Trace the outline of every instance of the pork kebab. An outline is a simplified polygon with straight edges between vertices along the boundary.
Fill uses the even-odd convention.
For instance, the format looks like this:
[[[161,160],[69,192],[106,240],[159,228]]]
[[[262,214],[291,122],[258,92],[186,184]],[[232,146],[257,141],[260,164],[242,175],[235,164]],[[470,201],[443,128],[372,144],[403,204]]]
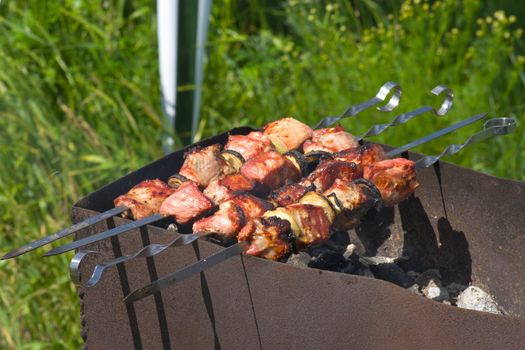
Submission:
[[[125,301],[132,302],[157,292],[173,283],[178,282],[242,252],[272,260],[277,260],[296,249],[301,249],[330,239],[331,230],[347,230],[355,225],[364,214],[382,198],[392,205],[405,200],[407,192],[412,192],[418,185],[415,175],[416,170],[430,166],[444,156],[455,154],[468,145],[491,137],[508,134],[516,129],[516,120],[509,118],[495,118],[484,123],[484,130],[473,135],[462,144],[448,145],[440,155],[423,157],[415,163],[407,159],[403,161],[393,160],[381,161],[367,166],[369,177],[375,179],[375,184],[365,179],[358,179],[349,183],[336,179],[330,188],[322,193],[308,192],[299,199],[298,203],[291,204],[266,212],[263,217],[252,219],[242,228],[237,237],[238,243],[187,267],[166,276],[126,296]]]
[[[248,241],[253,234],[257,238],[252,240],[255,245],[247,253],[273,259],[278,259],[290,251],[290,244],[277,233],[282,229],[282,225],[276,225],[272,230],[267,218],[277,214],[279,218],[287,220],[294,235],[302,237],[309,236],[309,245],[320,241],[328,234],[322,230],[327,225],[315,226],[326,222],[318,209],[310,207],[314,205],[324,207],[323,212],[331,219],[330,211],[326,205],[330,206],[335,213],[346,212],[342,220],[337,220],[335,224],[338,229],[347,230],[353,227],[370,207],[381,202],[388,206],[394,205],[408,198],[418,186],[414,162],[405,158],[385,159],[390,155],[395,155],[407,148],[406,146],[385,153],[379,145],[364,145],[350,151],[336,152],[319,164],[318,168],[299,183],[288,184],[272,193],[268,198],[278,209],[266,211],[262,217],[254,215],[250,217],[243,214],[242,204],[233,200],[223,202],[212,216],[199,220],[193,224],[193,231],[198,233],[180,235],[167,244],[152,244],[134,253],[116,258],[96,265],[93,274],[89,280],[81,282],[77,270],[86,253],[81,251],[73,259],[71,264],[72,280],[87,287],[97,284],[106,268],[140,257],[151,257],[171,247],[190,244],[201,236],[210,234],[219,235],[225,240],[236,238],[240,241]],[[469,121],[479,120],[480,116],[475,116],[457,124],[462,125]],[[270,227],[269,234],[259,231],[265,227]],[[440,135],[450,127],[428,136]],[[306,240],[300,239],[299,246],[304,247]],[[421,144],[421,139],[410,144]],[[357,179],[364,174],[368,179]],[[340,171],[327,171],[338,167]],[[352,165],[347,168],[343,167],[344,163]],[[282,253],[271,251],[274,247]],[[327,197],[324,201],[320,195]]]

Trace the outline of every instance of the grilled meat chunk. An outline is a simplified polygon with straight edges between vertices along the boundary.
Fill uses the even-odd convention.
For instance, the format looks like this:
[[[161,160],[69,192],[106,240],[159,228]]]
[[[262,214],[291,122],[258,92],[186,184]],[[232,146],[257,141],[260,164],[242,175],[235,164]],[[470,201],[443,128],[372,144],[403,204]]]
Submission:
[[[374,163],[366,166],[364,170],[364,178],[369,180],[374,183],[381,193],[382,198],[385,206],[393,206],[407,199],[415,190],[419,185],[416,177],[415,164],[413,161],[403,158],[395,158]]]
[[[159,214],[166,216],[174,216],[176,220],[179,224],[185,224],[200,217],[213,208],[213,203],[207,198],[203,194],[199,189],[196,183],[189,181],[182,183],[178,189],[164,201],[160,207]]]
[[[382,147],[376,144],[366,144],[352,149],[348,149],[337,153],[333,155],[335,160],[340,160],[348,162],[353,162],[364,167],[370,164],[383,160],[387,158]]]
[[[321,151],[333,153],[349,149],[355,148],[359,146],[357,139],[351,134],[345,131],[341,124],[334,128],[326,128],[313,131],[311,139],[304,142],[303,147],[303,151],[305,154],[316,151]]]
[[[221,178],[211,181],[207,187],[203,191],[204,195],[210,199],[213,203],[217,205],[224,201],[232,198],[236,191],[250,191],[254,189],[254,183],[250,180],[241,174],[231,174]]]
[[[244,226],[237,237],[239,241],[246,241],[250,244],[246,254],[262,257],[271,260],[277,260],[286,255],[292,250],[289,242],[288,235],[290,232],[290,224],[287,220],[282,220],[276,217],[269,218],[259,218],[251,220]]]
[[[292,118],[283,118],[267,124],[264,128],[264,134],[268,136],[279,152],[283,153],[287,151],[298,149],[300,148],[302,144],[312,136],[313,130],[307,125]]]
[[[333,228],[337,230],[347,230],[352,229],[367,212],[372,207],[376,204],[378,199],[364,186],[336,179],[333,185],[322,194],[330,200],[337,213],[336,219],[333,223]]]
[[[158,179],[146,180],[141,182],[125,194],[118,197],[114,200],[115,206],[124,206],[130,209],[122,215],[137,220],[142,219],[158,212],[159,209],[164,200],[170,196],[175,191],[169,185]]]
[[[297,203],[300,198],[307,192],[312,189],[312,187],[308,187],[297,183],[290,183],[274,191],[269,195],[269,199],[276,203],[279,206],[286,206],[295,203]]]
[[[301,172],[291,161],[279,153],[277,152],[265,152],[256,156],[244,164],[241,169],[241,174],[250,180],[271,190],[282,186],[287,180],[296,181],[301,178]]]
[[[179,174],[203,187],[207,186],[209,182],[224,174],[230,173],[229,168],[225,162],[220,156],[221,147],[218,143],[210,146],[202,148],[195,148],[186,153],[184,162],[179,172]]]
[[[289,221],[292,232],[295,236],[295,240],[297,247],[301,248],[327,240],[330,236],[330,227],[331,221],[327,216],[324,207],[310,204],[298,203],[279,208],[273,211],[269,211],[263,216],[268,218],[275,217]],[[329,207],[329,202],[323,204]]]
[[[194,233],[215,233],[227,238],[232,238],[244,226],[246,222],[243,209],[232,200],[228,200],[220,204],[219,210],[212,215],[199,220],[194,223],[192,228]]]
[[[256,155],[263,152],[274,151],[275,149],[269,137],[263,133],[259,131],[253,131],[246,135],[229,135],[228,141],[224,147],[225,150],[229,150],[237,152],[242,155],[242,156],[246,161],[252,158]]]
[[[220,204],[219,210],[209,217],[204,218],[198,221],[193,224],[193,232],[208,233],[215,233],[227,238],[231,238],[235,236],[246,223],[247,219],[259,217],[265,212],[273,208],[270,203],[247,193],[241,193]]]
[[[323,192],[331,186],[337,178],[338,179],[348,182],[358,178],[362,177],[362,167],[354,163],[338,160],[328,159],[321,162],[314,172],[308,175],[306,179],[300,184],[307,186],[314,184],[318,192]]]

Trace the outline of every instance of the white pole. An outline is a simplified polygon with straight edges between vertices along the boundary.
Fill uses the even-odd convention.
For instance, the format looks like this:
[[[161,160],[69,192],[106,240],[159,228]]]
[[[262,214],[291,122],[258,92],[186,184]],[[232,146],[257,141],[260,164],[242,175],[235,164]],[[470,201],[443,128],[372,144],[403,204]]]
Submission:
[[[211,0],[199,0],[198,7],[197,24],[196,47],[195,78],[195,87],[193,104],[192,127],[192,138],[195,137],[199,122],[203,76],[204,72],[205,48],[207,41],[209,18],[211,11]]]
[[[176,111],[177,75],[177,60],[178,26],[179,0],[157,0],[157,24],[160,78],[161,88],[161,99],[162,107],[166,129],[172,131],[175,125]],[[163,148],[165,153],[172,152],[174,145],[174,141],[171,136],[167,135],[163,140]]]

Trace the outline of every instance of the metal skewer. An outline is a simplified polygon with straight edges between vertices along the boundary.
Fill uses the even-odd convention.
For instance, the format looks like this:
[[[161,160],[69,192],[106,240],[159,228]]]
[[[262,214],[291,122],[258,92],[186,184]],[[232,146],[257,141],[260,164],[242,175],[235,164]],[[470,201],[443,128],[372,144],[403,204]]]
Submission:
[[[422,106],[412,111],[401,114],[395,117],[390,123],[374,125],[365,133],[358,137],[359,142],[364,138],[378,135],[390,127],[397,126],[405,123],[417,116],[429,112],[431,112],[438,116],[443,116],[449,111],[453,104],[454,93],[451,89],[443,85],[438,85],[431,90],[431,94],[438,96],[445,93],[445,97],[439,109],[437,110],[431,106]]]
[[[62,230],[13,250],[1,257],[0,260],[10,259],[29,252],[55,241],[68,236],[83,229],[105,220],[109,218],[120,214],[129,209],[126,207],[116,207],[109,210],[86,219],[68,228]],[[389,94],[393,92],[392,96],[386,105],[382,107],[377,108],[382,111],[391,111],[398,106],[402,94],[402,90],[399,84],[392,82],[386,82],[380,89],[375,97],[367,101],[350,107],[338,117],[326,117],[317,124],[316,130],[324,125],[329,126],[341,119],[350,116],[354,116],[360,112],[368,108],[376,105],[384,101]]]
[[[222,262],[247,250],[246,242],[239,242],[217,253],[211,255],[199,261],[155,281],[146,286],[134,291],[124,298],[124,302],[132,302],[139,300],[159,291],[177,282],[179,282]],[[484,125],[484,130],[473,135],[462,144],[460,145],[453,144],[447,147],[440,155],[425,157],[416,163],[416,168],[421,169],[432,165],[445,155],[451,155],[455,154],[468,145],[483,140],[493,137],[510,133],[515,130],[516,124],[515,120],[510,118],[495,118],[487,121]]]
[[[385,112],[391,111],[398,106],[402,94],[402,90],[400,85],[394,82],[387,82],[380,88],[375,97],[362,103],[349,107],[339,116],[328,116],[322,119],[313,129],[316,129],[328,127],[336,123],[342,119],[354,116],[366,109],[377,105],[385,101],[388,95],[392,92],[392,96],[388,101],[386,105],[376,108],[379,110]]]
[[[81,260],[85,258],[88,254],[82,251],[78,252],[73,258],[70,265],[70,272],[73,267],[73,271],[71,274],[73,281],[86,287],[95,285],[102,277],[103,272],[108,268],[140,257],[145,258],[154,256],[162,252],[171,247],[187,245],[205,235],[197,233],[182,235],[186,238],[182,241],[178,237],[164,245],[155,244],[149,245],[131,254],[106,261],[95,266],[94,271],[90,279],[83,283],[82,284],[79,277],[78,268]],[[448,133],[466,125],[473,123],[483,118],[487,114],[479,114],[449,127],[441,130],[416,141],[409,143],[410,144],[418,145],[422,144],[419,140],[425,139],[427,142],[445,134],[444,130]],[[396,149],[390,152],[396,155]],[[406,145],[399,148],[406,150]],[[106,232],[110,233],[111,230]]]

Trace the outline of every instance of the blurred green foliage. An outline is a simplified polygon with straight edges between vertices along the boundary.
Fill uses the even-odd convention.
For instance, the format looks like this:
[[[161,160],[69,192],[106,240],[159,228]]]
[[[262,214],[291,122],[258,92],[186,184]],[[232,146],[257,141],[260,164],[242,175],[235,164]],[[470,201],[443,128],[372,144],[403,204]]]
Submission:
[[[456,102],[449,115],[441,118],[427,114],[408,124],[387,132],[374,140],[397,145],[474,114],[487,111],[493,116],[508,115],[518,118],[520,125],[514,135],[475,146],[449,160],[488,173],[525,180],[523,124],[525,118],[522,27],[520,2],[503,1],[506,12],[481,1],[309,1],[224,0],[213,4],[199,139],[238,125],[261,125],[286,114],[311,123],[326,115],[338,113],[350,105],[370,98],[384,81],[393,80],[403,84],[404,94],[400,107],[391,114],[369,111],[343,124],[354,133],[364,132],[372,123],[389,121],[395,114],[426,104],[440,104],[428,92],[440,82],[455,90]],[[68,225],[67,212],[79,197],[162,155],[160,138],[162,131],[157,58],[155,9],[150,1],[75,1],[47,2],[2,0],[0,6],[0,244],[5,251]],[[36,253],[0,264],[0,348],[45,349],[78,347],[80,343],[77,297],[67,275],[66,266],[71,255],[42,260]],[[477,125],[417,150],[426,153],[438,153],[445,143],[461,141],[481,126]]]

